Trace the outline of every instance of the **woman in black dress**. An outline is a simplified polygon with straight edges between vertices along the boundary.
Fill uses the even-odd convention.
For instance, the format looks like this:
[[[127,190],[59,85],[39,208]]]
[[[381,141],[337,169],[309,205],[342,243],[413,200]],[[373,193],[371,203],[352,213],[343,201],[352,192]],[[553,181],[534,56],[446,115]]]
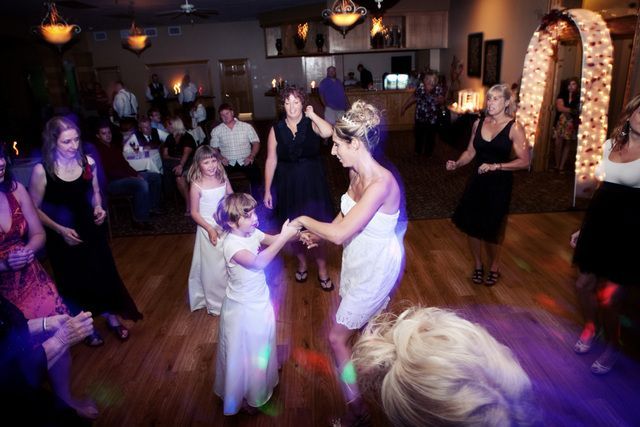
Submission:
[[[34,166],[29,191],[47,234],[46,246],[60,294],[73,314],[83,311],[102,314],[106,317],[108,326],[121,341],[129,338],[129,332],[121,323],[118,316],[132,320],[138,320],[142,318],[119,275],[107,239],[107,231],[104,222],[106,214],[101,205],[101,197],[98,184],[96,163],[90,156],[84,155],[80,141],[80,132],[74,123],[63,117],[54,117],[47,122],[43,135],[43,162]],[[95,331],[86,341],[91,346],[101,345],[104,341]]]
[[[334,216],[324,168],[320,154],[322,139],[332,137],[333,127],[314,112],[311,106],[305,108],[306,94],[301,88],[289,87],[282,94],[283,105],[286,116],[271,128],[268,138],[268,150],[265,168],[265,186],[264,205],[270,209],[274,209],[280,225],[287,219],[294,219],[304,214],[324,222],[331,222]],[[328,273],[323,245],[314,250],[318,268],[318,279],[323,290],[330,291],[334,288]],[[293,247],[298,260],[298,266],[295,276],[296,282],[305,282],[308,276],[307,263],[303,246],[294,242]]]
[[[457,161],[449,160],[446,164],[446,170],[454,170],[474,161],[475,170],[468,183],[461,200],[452,218],[455,225],[469,237],[469,244],[475,263],[472,279],[473,283],[493,286],[500,276],[499,269],[500,246],[503,240],[511,196],[513,179],[512,171],[526,169],[529,165],[529,153],[523,128],[510,116],[511,98],[511,90],[505,85],[495,85],[487,92],[486,103],[486,117],[477,120],[474,124],[468,148],[463,152]],[[485,281],[481,252],[483,245],[489,258],[489,272]],[[511,159],[514,151],[515,158]]]

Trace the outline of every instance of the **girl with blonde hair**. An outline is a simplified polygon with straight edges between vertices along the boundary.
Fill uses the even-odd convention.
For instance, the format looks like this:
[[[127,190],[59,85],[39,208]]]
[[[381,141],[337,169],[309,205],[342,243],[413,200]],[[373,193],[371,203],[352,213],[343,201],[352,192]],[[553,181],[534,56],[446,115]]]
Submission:
[[[228,279],[220,239],[221,229],[214,219],[214,215],[222,198],[233,192],[222,163],[220,154],[207,144],[198,148],[194,156],[194,161],[189,169],[188,178],[191,184],[190,193],[191,216],[197,225],[196,236],[188,284],[189,301],[191,312],[206,307],[208,314],[219,315],[222,302]]]

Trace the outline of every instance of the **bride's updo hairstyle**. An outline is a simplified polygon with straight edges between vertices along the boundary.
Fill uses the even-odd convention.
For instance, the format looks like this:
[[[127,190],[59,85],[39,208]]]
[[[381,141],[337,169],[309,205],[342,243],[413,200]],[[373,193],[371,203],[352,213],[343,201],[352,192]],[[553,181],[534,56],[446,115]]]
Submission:
[[[367,148],[369,152],[373,152],[380,139],[380,132],[379,128],[380,120],[380,113],[378,109],[372,105],[359,100],[352,104],[351,108],[336,122],[334,130],[337,137],[350,142],[354,139],[362,141]]]

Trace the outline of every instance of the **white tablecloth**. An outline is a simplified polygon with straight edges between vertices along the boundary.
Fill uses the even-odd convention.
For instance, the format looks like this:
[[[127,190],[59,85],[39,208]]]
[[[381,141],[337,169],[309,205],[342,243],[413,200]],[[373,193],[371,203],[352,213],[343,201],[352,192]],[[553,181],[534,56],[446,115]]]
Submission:
[[[133,169],[140,172],[145,171],[158,173],[162,173],[162,160],[158,149],[145,149],[140,151],[137,153],[128,153],[124,156]]]

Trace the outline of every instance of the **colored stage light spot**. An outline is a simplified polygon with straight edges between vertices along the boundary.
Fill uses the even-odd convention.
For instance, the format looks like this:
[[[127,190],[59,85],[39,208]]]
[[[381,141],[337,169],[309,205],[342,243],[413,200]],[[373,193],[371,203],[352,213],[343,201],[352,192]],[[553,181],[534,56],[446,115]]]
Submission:
[[[300,348],[296,348],[293,352],[293,358],[294,362],[304,369],[322,375],[331,375],[331,365],[327,356],[323,354]]]
[[[532,270],[531,266],[524,260],[522,258],[516,257],[512,257],[517,266],[521,269],[528,272],[531,272]]]
[[[566,314],[566,310],[561,307],[557,302],[557,301],[552,298],[546,294],[539,293],[534,296],[534,300],[544,308],[548,311],[558,315],[562,315]]]
[[[275,401],[272,399],[258,409],[263,413],[271,417],[275,417],[279,415],[282,411],[282,406],[280,402],[279,401]]]
[[[262,349],[258,355],[258,359],[257,362],[258,368],[262,370],[266,370],[267,367],[269,362],[271,351],[272,351],[271,346],[267,345]]]
[[[356,372],[354,367],[351,361],[349,361],[344,367],[341,373],[341,379],[344,383],[349,384],[355,384],[356,382]]]

